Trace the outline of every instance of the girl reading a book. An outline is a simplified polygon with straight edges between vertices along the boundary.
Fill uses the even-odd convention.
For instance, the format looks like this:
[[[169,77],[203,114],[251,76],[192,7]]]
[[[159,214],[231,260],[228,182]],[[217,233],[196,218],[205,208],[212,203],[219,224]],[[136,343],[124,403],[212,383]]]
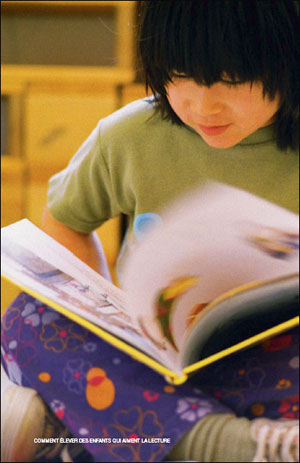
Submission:
[[[48,201],[43,218],[43,229],[104,276],[110,278],[102,247],[95,229],[110,218],[122,214],[128,216],[128,229],[118,264],[118,279],[122,287],[122,263],[128,253],[134,252],[134,244],[148,230],[160,224],[160,212],[168,203],[188,190],[210,179],[241,188],[296,212],[298,208],[298,61],[298,3],[292,0],[248,1],[233,0],[179,1],[144,1],[139,8],[139,45],[146,86],[153,95],[130,104],[102,120],[79,149],[65,169],[50,179]],[[213,409],[206,413],[182,435],[167,458],[205,461],[298,461],[298,427],[294,420],[281,421],[280,407],[269,412],[268,401],[264,395],[264,381],[248,393],[249,409],[264,396],[266,401],[254,416],[245,411],[244,417],[235,409],[222,413]],[[294,396],[297,389],[297,376],[293,376],[285,395],[274,384],[270,400],[273,405]],[[277,358],[275,348],[272,353],[277,369],[286,373],[288,349]],[[269,364],[260,365],[268,379],[274,374]],[[217,376],[212,376],[212,382],[223,381]],[[230,408],[231,403],[229,398],[223,405]],[[204,391],[209,392],[210,387],[207,383]],[[196,387],[202,387],[200,378]]]

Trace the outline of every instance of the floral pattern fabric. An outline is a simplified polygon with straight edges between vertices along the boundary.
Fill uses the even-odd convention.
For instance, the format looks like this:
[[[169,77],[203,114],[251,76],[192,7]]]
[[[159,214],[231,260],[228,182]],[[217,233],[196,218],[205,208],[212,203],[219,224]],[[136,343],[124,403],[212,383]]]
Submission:
[[[246,351],[236,354],[201,371],[181,386],[173,386],[167,383],[164,378],[107,343],[77,324],[23,292],[9,306],[2,319],[2,363],[9,377],[17,384],[36,389],[55,414],[91,454],[96,462],[148,462],[161,461],[181,437],[199,420],[211,413],[232,413],[252,419],[259,416],[274,418],[299,418],[299,398],[298,394],[299,374],[298,331],[293,330]]]

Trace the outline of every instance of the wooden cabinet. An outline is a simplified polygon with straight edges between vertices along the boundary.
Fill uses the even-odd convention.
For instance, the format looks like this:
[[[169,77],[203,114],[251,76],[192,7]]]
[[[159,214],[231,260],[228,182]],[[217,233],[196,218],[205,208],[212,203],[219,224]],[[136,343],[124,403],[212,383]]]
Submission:
[[[64,168],[97,124],[99,120],[118,109],[120,102],[119,89],[121,81],[130,78],[132,73],[124,74],[121,78],[112,72],[108,79],[108,71],[89,74],[79,70],[76,77],[72,79],[68,73],[64,74],[62,68],[57,75],[54,71],[50,77],[46,76],[43,69],[34,74],[36,80],[25,79],[28,69],[4,68],[3,81],[15,81],[24,79],[22,84],[9,91],[2,88],[2,97],[7,99],[8,112],[5,122],[8,152],[2,154],[1,173],[2,181],[1,212],[2,226],[6,225],[26,217],[39,227],[43,210],[47,199],[48,181],[50,176]],[[109,221],[97,230],[103,244],[109,266],[113,270],[120,246],[120,219],[116,218]],[[6,306],[16,293],[5,283],[2,289],[2,307]]]
[[[2,68],[2,96],[6,110],[3,130],[7,140],[3,147],[1,167],[1,225],[4,226],[26,217],[39,226],[42,213],[47,197],[48,181],[51,175],[64,168],[83,142],[95,127],[100,119],[115,111],[120,105],[120,85],[132,78],[132,72],[125,72],[120,76],[108,70],[89,73],[77,68],[76,77],[71,78],[67,71],[54,69],[50,79],[43,68],[34,73],[34,78],[30,79],[29,70],[12,66]],[[109,221],[97,230],[102,241],[110,268],[113,272],[120,245],[120,219],[116,218]],[[15,287],[7,283],[2,283],[1,306],[2,310],[11,302],[18,292]],[[15,82],[9,88],[8,82]]]
[[[2,27],[1,97],[2,101],[1,132],[1,227],[26,217],[39,226],[43,208],[46,202],[49,177],[56,172],[63,169],[96,125],[100,119],[113,112],[125,103],[124,95],[135,79],[134,63],[135,59],[134,35],[136,30],[134,26],[136,1],[1,1]],[[120,218],[109,221],[97,230],[102,240],[110,268],[113,272],[120,245]],[[1,312],[19,291],[9,284],[2,281]],[[65,30],[51,35],[64,21],[66,25]],[[78,37],[72,36],[75,29]],[[33,34],[40,34],[35,40]],[[95,20],[99,27],[94,28]],[[9,33],[13,28],[14,34]]]
[[[2,88],[2,97],[6,99],[8,109],[5,123],[7,139],[7,152],[3,152],[1,166],[1,225],[4,226],[26,217],[39,227],[43,210],[47,199],[48,181],[51,175],[64,168],[83,142],[95,127],[100,119],[115,111],[119,106],[119,84],[111,79],[102,78],[98,77],[98,84],[92,88],[86,80],[81,80],[74,84],[74,79],[68,86],[68,78],[64,82],[53,79],[49,81],[30,82],[23,86],[23,91],[9,90]],[[109,221],[97,230],[101,239],[109,265],[112,271],[118,254],[120,243],[120,219],[116,218]],[[2,285],[1,304],[2,311],[11,302],[18,292],[15,287],[3,281]]]
[[[22,126],[22,115],[23,87],[17,83],[13,82],[8,83],[2,80],[1,85],[1,215],[1,227],[18,219],[24,212],[24,202],[25,164],[22,155],[22,144],[21,140]]]

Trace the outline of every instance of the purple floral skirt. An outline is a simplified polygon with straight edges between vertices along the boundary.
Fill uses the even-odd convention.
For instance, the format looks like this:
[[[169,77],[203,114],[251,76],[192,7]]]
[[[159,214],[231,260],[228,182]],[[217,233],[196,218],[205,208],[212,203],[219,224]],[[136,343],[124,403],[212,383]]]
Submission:
[[[161,461],[181,437],[200,419],[211,413],[231,413],[251,419],[264,416],[275,419],[280,417],[299,418],[299,343],[298,330],[294,329],[260,345],[227,358],[204,369],[181,386],[171,386],[161,376],[105,342],[90,332],[22,291],[7,309],[2,319],[2,363],[10,379],[17,384],[36,389],[53,412],[73,434],[75,442],[81,443],[91,454],[96,462],[144,462]]]

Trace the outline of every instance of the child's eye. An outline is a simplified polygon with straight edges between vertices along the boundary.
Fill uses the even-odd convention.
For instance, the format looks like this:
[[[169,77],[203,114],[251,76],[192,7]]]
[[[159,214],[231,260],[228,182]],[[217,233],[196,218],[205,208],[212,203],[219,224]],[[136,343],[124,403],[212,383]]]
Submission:
[[[235,87],[243,84],[245,82],[239,81],[230,81],[221,79],[220,82],[224,84],[229,87]]]
[[[174,73],[171,75],[172,79],[188,79],[189,77],[187,75],[183,74],[178,74]]]

